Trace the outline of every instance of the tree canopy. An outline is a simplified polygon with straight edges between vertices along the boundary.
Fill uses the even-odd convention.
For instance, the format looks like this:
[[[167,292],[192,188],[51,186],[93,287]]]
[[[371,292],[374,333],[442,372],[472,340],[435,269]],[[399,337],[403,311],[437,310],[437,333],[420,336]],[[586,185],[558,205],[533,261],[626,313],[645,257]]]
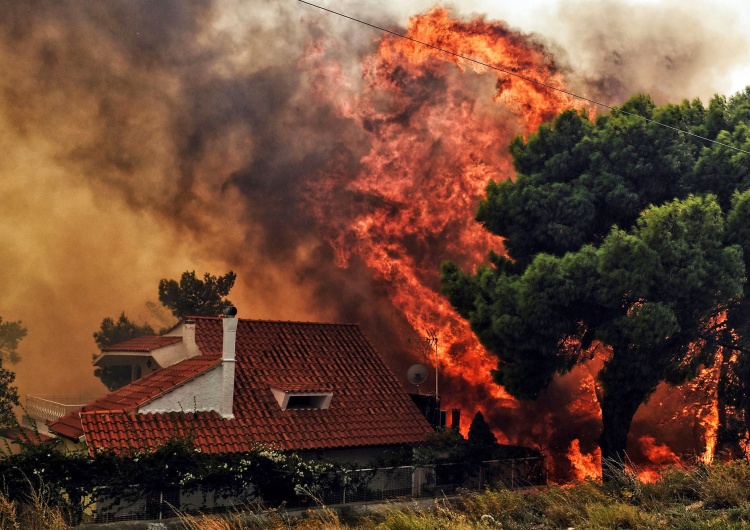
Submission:
[[[99,332],[94,332],[93,337],[100,350],[106,347],[135,338],[146,335],[153,335],[155,332],[149,323],[145,323],[140,325],[132,321],[122,312],[116,322],[110,317],[103,318]]]
[[[0,316],[0,360],[14,364],[21,360],[17,350],[20,341],[27,335],[27,329],[23,327],[20,321],[11,322],[5,321]]]
[[[27,330],[20,321],[12,322],[4,322],[0,316],[0,428],[12,426],[16,424],[16,420],[13,407],[19,404],[19,398],[17,388],[12,385],[15,380],[15,374],[3,366],[3,362],[17,362],[20,358],[17,353],[17,349],[20,342],[27,334]]]
[[[225,308],[233,304],[226,298],[233,286],[237,275],[231,271],[222,276],[218,277],[205,273],[202,280],[196,276],[195,271],[185,271],[181,276],[180,281],[161,279],[158,289],[160,302],[166,307],[170,309],[175,317],[179,319],[188,316],[220,316]]]
[[[750,151],[747,126],[750,115],[750,89],[729,99],[714,97],[707,108],[697,101],[658,107],[646,96],[636,96],[617,109],[590,122],[585,114],[569,110],[525,140],[518,136],[510,145],[517,179],[488,183],[486,199],[479,206],[477,218],[490,232],[504,237],[505,255],[490,254],[491,265],[479,267],[474,274],[463,272],[454,263],[443,263],[441,279],[450,301],[468,321],[484,346],[499,358],[493,379],[518,398],[535,399],[555,377],[591,357],[594,346],[606,348],[604,367],[600,373],[603,431],[599,441],[604,457],[623,460],[629,426],[636,411],[661,381],[679,383],[693,376],[701,366],[711,362],[718,345],[732,341],[724,315],[742,314],[745,302],[745,275],[750,245],[750,155],[660,126],[642,116]]]

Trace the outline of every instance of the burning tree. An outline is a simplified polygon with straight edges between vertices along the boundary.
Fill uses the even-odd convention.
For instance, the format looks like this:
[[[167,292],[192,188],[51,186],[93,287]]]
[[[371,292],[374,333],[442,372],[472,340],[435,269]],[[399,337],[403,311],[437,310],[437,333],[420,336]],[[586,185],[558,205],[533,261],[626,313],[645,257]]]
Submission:
[[[470,324],[483,345],[500,359],[493,380],[518,398],[535,399],[554,378],[593,356],[595,349],[604,351],[604,365],[597,378],[603,426],[599,442],[603,457],[623,463],[628,432],[635,412],[661,382],[680,383],[694,376],[699,368],[711,362],[720,343],[727,341],[729,328],[721,315],[739,312],[744,303],[745,264],[741,247],[749,246],[738,229],[727,230],[727,218],[731,227],[748,226],[750,192],[738,193],[750,187],[746,154],[717,145],[709,150],[699,138],[678,133],[642,118],[654,120],[748,150],[746,123],[750,99],[750,90],[729,99],[715,97],[706,109],[699,100],[658,107],[646,96],[636,96],[610,114],[590,122],[585,114],[569,110],[525,140],[518,136],[510,145],[517,177],[514,181],[490,182],[476,218],[489,231],[503,237],[506,255],[490,254],[490,264],[469,275],[450,262],[442,266],[442,285],[452,304]]]

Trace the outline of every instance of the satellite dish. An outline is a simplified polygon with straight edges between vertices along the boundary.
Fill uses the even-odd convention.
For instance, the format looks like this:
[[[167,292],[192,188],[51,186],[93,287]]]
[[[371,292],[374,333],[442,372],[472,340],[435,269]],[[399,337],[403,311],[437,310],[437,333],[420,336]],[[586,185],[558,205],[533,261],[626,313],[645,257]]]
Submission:
[[[428,368],[422,364],[414,364],[408,369],[407,374],[407,378],[409,382],[417,386],[418,390],[419,385],[423,383],[427,378],[428,374]]]

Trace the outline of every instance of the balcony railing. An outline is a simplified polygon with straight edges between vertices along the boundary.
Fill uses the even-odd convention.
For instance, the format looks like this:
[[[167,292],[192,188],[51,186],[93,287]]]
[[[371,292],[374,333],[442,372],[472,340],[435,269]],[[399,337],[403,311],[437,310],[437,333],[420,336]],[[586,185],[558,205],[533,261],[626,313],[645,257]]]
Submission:
[[[25,410],[26,414],[38,421],[54,421],[67,414],[78,410],[93,399],[92,398],[81,396],[47,395],[40,395],[30,396],[26,396],[26,406]]]

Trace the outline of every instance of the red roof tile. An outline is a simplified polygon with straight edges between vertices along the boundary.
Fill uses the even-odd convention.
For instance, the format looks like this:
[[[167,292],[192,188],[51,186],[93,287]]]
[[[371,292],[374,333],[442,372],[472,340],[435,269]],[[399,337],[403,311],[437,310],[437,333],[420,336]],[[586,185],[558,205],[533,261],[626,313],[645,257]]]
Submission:
[[[199,448],[207,452],[245,451],[252,443],[261,442],[286,450],[315,449],[417,443],[432,429],[405,391],[400,382],[356,325],[326,324],[245,320],[240,319],[237,327],[234,403],[233,407],[234,419],[224,419],[216,412],[135,414],[136,408],[156,394],[141,389],[143,381],[203,357],[196,357],[145,377],[112,394],[84,407],[79,424],[92,452],[98,449],[124,450],[128,448],[157,445],[189,425]],[[271,386],[292,392],[333,391],[333,396],[328,410],[290,409],[282,411],[271,390]],[[222,318],[193,317],[196,323],[195,338],[200,350],[216,363],[223,347]],[[161,392],[166,390],[166,380],[163,385],[157,385]],[[62,419],[57,421],[62,429],[66,423]],[[114,413],[115,407],[123,412]]]
[[[55,438],[41,433],[36,430],[18,426],[3,431],[0,435],[17,444],[25,444],[38,445],[54,441]]]
[[[72,439],[77,440],[83,433],[79,416],[80,412],[95,411],[136,411],[138,406],[194,378],[219,363],[220,357],[213,355],[193,357],[166,368],[151,373],[85,406],[79,411],[70,413],[51,423],[49,427],[53,432]]]
[[[148,335],[129,340],[103,348],[101,352],[149,352],[170,345],[182,342],[182,336],[164,336]]]

